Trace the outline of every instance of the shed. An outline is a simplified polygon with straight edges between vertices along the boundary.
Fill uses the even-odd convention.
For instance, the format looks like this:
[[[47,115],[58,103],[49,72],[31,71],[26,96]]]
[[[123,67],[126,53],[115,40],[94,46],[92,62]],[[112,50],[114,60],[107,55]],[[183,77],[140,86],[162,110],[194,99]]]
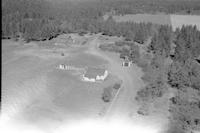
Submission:
[[[128,56],[127,58],[126,56],[122,63],[122,66],[129,67],[131,66],[132,62],[133,61],[129,60]]]

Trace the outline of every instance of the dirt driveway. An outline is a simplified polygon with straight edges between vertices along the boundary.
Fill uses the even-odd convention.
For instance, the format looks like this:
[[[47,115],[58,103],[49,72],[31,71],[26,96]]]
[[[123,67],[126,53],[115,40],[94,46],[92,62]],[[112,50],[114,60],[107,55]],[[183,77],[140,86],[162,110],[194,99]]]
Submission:
[[[130,113],[132,113],[132,111],[137,109],[136,104],[133,100],[135,96],[138,89],[141,88],[142,83],[143,85],[141,78],[140,78],[142,75],[142,71],[138,67],[134,65],[129,68],[130,67],[124,67],[122,66],[122,62],[119,58],[119,56],[118,54],[109,52],[101,51],[99,48],[100,43],[101,43],[97,35],[97,37],[92,40],[89,42],[88,42],[90,47],[89,48],[88,52],[91,54],[102,57],[103,58],[109,62],[107,67],[108,67],[109,72],[115,75],[120,79],[123,81],[122,87],[119,90],[119,92],[117,92],[113,100],[110,104],[110,107],[108,107],[106,115],[107,118],[110,118],[118,116],[122,117],[122,113],[125,117],[129,116]]]

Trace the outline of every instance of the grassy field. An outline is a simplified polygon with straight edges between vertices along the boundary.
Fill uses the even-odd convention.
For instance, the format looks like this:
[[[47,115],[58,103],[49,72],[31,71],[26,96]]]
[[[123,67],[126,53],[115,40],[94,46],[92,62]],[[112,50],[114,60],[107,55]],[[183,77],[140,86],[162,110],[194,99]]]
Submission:
[[[61,63],[71,65],[78,67],[95,66],[100,66],[104,65],[108,62],[101,58],[84,53],[80,47],[79,51],[78,48],[65,51],[68,56],[61,57],[61,55],[53,53],[51,50],[44,49],[40,47],[29,45],[20,45],[8,40],[4,40],[2,44],[2,73],[2,109],[3,107],[2,113],[10,116],[13,118],[22,120],[32,124],[41,125],[41,123],[50,123],[55,122],[75,120],[82,119],[95,118],[99,117],[99,113],[107,106],[101,98],[103,92],[103,88],[108,85],[113,83],[113,78],[108,77],[107,81],[100,83],[90,83],[84,82],[80,80],[80,73],[73,71],[64,71],[55,69],[57,65]]]
[[[27,123],[49,132],[59,125],[65,125],[68,123],[82,121],[86,121],[91,119],[96,121],[102,118],[102,113],[106,120],[120,119],[125,118],[125,120],[131,121],[132,126],[138,124],[139,128],[137,126],[132,129],[132,131],[143,131],[142,127],[147,126],[145,123],[156,130],[162,128],[160,127],[164,122],[160,122],[164,119],[161,120],[154,117],[149,117],[144,119],[137,114],[138,105],[134,98],[136,95],[138,90],[144,86],[144,84],[141,78],[143,74],[142,70],[135,65],[126,68],[122,66],[122,61],[117,53],[103,51],[98,48],[101,43],[105,44],[107,39],[108,42],[115,41],[115,38],[102,39],[99,35],[92,35],[89,39],[85,46],[75,47],[65,47],[61,48],[36,45],[36,43],[32,43],[28,45],[20,45],[9,40],[3,41],[2,48],[3,48],[2,77],[2,93],[3,91],[2,100],[2,113],[10,116],[19,123]],[[55,68],[59,64],[64,64],[81,68],[89,66],[97,67],[100,66],[106,67],[110,74],[104,82],[93,83],[83,82],[80,78],[80,73],[76,71],[64,71]],[[122,85],[118,92],[114,95],[113,100],[109,103],[104,103],[102,97],[103,89],[114,84],[118,80],[122,81]],[[143,133],[151,132],[154,133],[153,129],[150,131],[144,131]],[[65,56],[61,56],[61,51],[65,53]]]

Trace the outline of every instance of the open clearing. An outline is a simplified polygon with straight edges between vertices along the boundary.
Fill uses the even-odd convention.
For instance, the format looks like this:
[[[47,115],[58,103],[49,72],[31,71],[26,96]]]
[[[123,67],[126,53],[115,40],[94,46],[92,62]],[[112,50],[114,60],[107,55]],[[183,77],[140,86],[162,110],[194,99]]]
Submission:
[[[9,116],[13,120],[23,123],[28,123],[46,131],[47,130],[51,131],[52,130],[59,125],[61,125],[75,121],[97,120],[103,118],[100,114],[104,113],[103,116],[104,120],[122,119],[122,118],[130,120],[133,125],[140,124],[139,128],[142,132],[142,123],[148,123],[148,126],[154,126],[161,129],[160,125],[167,123],[154,117],[144,119],[136,114],[138,106],[134,98],[138,89],[144,86],[144,84],[141,78],[142,74],[142,70],[135,65],[130,67],[124,68],[118,54],[109,52],[101,51],[98,47],[100,43],[105,43],[105,40],[101,40],[98,34],[96,35],[87,36],[88,39],[84,46],[68,47],[70,46],[60,47],[54,46],[46,47],[33,43],[29,45],[20,45],[8,40],[3,40],[2,47],[3,51],[2,56],[2,84],[3,82],[2,89],[3,94],[2,97],[2,113]],[[81,73],[74,71],[64,71],[55,68],[59,64],[65,64],[81,68],[89,66],[96,67],[105,67],[109,72],[109,76],[104,82],[96,83],[90,83],[81,81],[80,76]],[[110,103],[104,103],[101,97],[103,92],[103,88],[113,84],[119,79],[122,80],[122,85],[118,92]],[[112,38],[108,38],[108,42],[116,39]],[[61,56],[62,51],[66,56]],[[151,122],[153,118],[155,121]]]
[[[101,99],[101,95],[104,85],[106,85],[106,82],[113,82],[107,79],[104,84],[98,83],[94,83],[94,84],[82,82],[76,72],[72,71],[64,71],[55,69],[56,65],[62,63],[77,66],[75,67],[96,66],[103,65],[107,63],[106,61],[100,58],[83,53],[80,48],[80,51],[75,50],[67,51],[70,56],[61,57],[61,55],[52,53],[53,56],[50,56],[51,54],[50,50],[42,49],[35,46],[19,46],[14,45],[9,41],[4,41],[2,46],[3,50],[2,81],[2,93],[3,91],[2,99],[3,103],[2,104],[3,112],[19,117],[26,121],[36,123],[43,121],[55,121],[86,118],[99,116],[97,115],[102,109],[105,105]],[[46,54],[50,55],[44,58]]]

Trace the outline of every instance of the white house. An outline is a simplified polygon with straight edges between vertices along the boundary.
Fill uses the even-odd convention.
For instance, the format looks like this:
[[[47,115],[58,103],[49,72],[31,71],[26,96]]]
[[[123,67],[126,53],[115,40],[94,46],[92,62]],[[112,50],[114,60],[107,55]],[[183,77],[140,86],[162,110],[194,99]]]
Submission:
[[[101,81],[105,80],[108,75],[108,71],[104,69],[98,68],[93,68],[89,67],[89,69],[88,67],[84,75],[83,76],[83,80],[86,81],[90,82]]]

